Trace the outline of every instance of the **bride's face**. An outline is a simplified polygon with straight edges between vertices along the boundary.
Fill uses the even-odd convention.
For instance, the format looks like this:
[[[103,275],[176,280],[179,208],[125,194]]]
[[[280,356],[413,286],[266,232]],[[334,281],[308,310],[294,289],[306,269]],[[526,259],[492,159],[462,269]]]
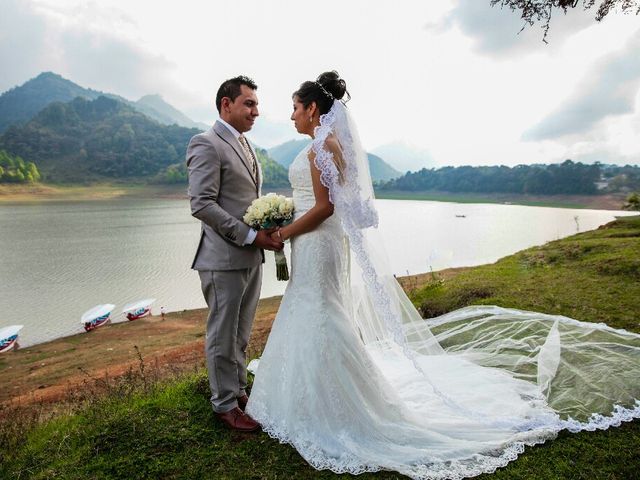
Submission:
[[[296,129],[299,133],[304,134],[310,135],[313,131],[313,124],[310,120],[313,116],[311,111],[313,104],[306,108],[304,106],[299,100],[299,99],[296,95],[293,99],[293,112],[291,116],[291,119],[294,123]]]

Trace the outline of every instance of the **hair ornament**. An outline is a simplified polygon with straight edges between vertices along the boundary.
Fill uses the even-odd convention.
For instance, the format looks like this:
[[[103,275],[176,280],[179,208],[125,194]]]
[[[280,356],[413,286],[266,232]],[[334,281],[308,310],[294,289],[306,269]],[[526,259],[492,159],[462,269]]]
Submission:
[[[317,81],[314,81],[314,82],[319,88],[322,92],[324,94],[333,101],[334,97],[329,91],[328,92],[322,84]]]

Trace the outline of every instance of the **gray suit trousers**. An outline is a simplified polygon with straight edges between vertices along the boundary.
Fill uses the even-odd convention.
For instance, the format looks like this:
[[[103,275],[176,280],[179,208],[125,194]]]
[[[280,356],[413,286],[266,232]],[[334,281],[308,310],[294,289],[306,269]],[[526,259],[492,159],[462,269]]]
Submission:
[[[262,276],[262,264],[254,267],[235,270],[217,270],[199,271],[203,293],[210,310],[206,327],[205,350],[209,381],[212,394],[211,401],[214,411],[220,413],[227,412],[238,406],[237,397],[244,395],[247,385],[246,350],[259,298]]]

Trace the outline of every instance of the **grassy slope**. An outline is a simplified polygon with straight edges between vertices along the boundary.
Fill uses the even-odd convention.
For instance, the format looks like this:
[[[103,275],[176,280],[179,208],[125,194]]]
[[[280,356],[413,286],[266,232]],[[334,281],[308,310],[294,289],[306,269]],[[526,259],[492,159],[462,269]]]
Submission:
[[[188,478],[236,479],[338,478],[330,472],[318,472],[309,467],[294,450],[262,434],[244,435],[223,429],[215,420],[209,406],[206,376],[201,372],[132,393],[117,389],[107,398],[90,402],[76,414],[60,416],[27,433],[13,436],[0,450],[3,455],[0,478]],[[627,217],[603,228],[526,250],[492,264],[466,270],[441,282],[436,281],[411,293],[412,299],[427,314],[436,314],[469,304],[494,304],[568,315],[587,321],[604,321],[613,326],[639,332],[640,264],[640,217]],[[607,431],[560,435],[557,440],[528,450],[518,460],[490,477],[494,479],[635,479],[640,465],[640,421]],[[400,478],[396,473],[385,472],[357,477],[380,479]]]
[[[466,305],[475,304],[497,305],[564,315],[586,321],[604,322],[614,327],[640,332],[640,216],[622,218],[598,229],[528,249],[504,258],[493,264],[481,266],[463,271],[451,281],[440,284],[435,283],[410,296],[425,317],[433,317]]]

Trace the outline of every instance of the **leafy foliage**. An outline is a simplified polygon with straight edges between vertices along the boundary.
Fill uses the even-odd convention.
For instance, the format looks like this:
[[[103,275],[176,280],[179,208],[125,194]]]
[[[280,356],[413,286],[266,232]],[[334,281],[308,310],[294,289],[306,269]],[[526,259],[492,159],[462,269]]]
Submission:
[[[417,172],[408,172],[403,176],[380,185],[379,190],[432,191],[463,192],[485,192],[540,194],[594,194],[598,191],[594,183],[600,179],[601,169],[600,164],[588,165],[567,160],[561,164],[543,165],[519,165],[512,168],[505,166],[489,166],[473,167],[469,166],[453,167],[445,167],[437,169],[423,169]]]
[[[266,149],[254,148],[262,169],[263,181],[263,187],[272,188],[289,188],[290,186],[287,169],[286,169],[270,157]]]
[[[589,10],[596,4],[596,0],[559,0],[491,0],[489,5],[493,6],[498,5],[509,8],[513,11],[519,11],[523,20],[531,26],[540,21],[543,25],[544,35],[545,42],[549,29],[551,17],[554,12],[563,12],[565,15],[569,9],[576,8],[581,2],[583,10]],[[615,8],[619,8],[624,14],[635,10],[636,16],[640,11],[640,3],[636,0],[601,0],[596,13],[595,20],[599,22]]]
[[[36,166],[33,162],[25,162],[20,156],[13,156],[3,150],[0,150],[0,183],[34,183],[40,181],[40,174]]]
[[[626,210],[640,211],[640,194],[636,192],[628,196],[626,204],[622,207]]]
[[[603,168],[602,177],[607,183],[603,190],[607,192],[628,192],[640,190],[640,166],[632,165],[618,166],[608,165]]]
[[[186,185],[188,182],[188,174],[186,166],[186,163],[183,162],[170,165],[160,172],[152,179],[154,183],[167,184],[182,184]]]

